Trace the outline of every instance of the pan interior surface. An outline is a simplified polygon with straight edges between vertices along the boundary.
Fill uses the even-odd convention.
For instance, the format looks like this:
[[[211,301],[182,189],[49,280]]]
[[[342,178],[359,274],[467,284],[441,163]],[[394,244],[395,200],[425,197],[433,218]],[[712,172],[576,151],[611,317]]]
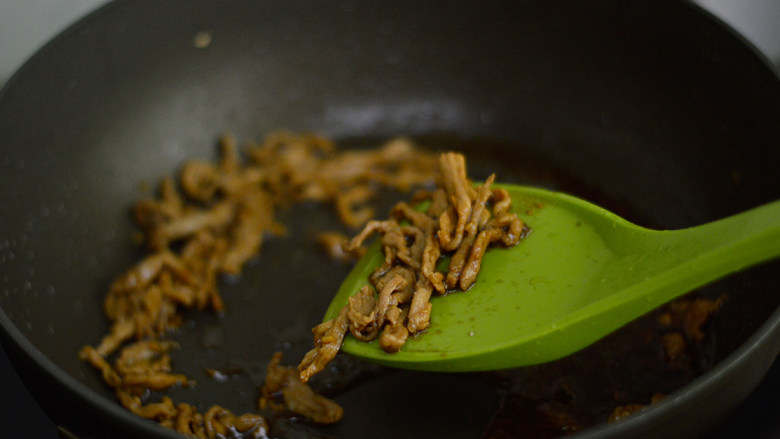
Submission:
[[[769,67],[737,38],[689,4],[680,2],[530,1],[513,3],[432,3],[378,6],[346,1],[333,3],[168,1],[115,2],[86,18],[35,55],[0,91],[0,301],[10,345],[25,337],[19,364],[43,356],[53,364],[41,368],[42,375],[70,377],[64,385],[56,379],[49,384],[68,396],[101,414],[100,400],[111,407],[107,423],[163,438],[169,433],[123,414],[97,373],[76,358],[82,345],[97,343],[109,326],[102,313],[102,298],[111,281],[143,256],[133,239],[130,204],[152,192],[161,177],[174,174],[187,159],[216,159],[216,138],[229,131],[242,142],[260,139],[278,129],[320,132],[351,148],[374,147],[392,136],[404,135],[433,150],[465,151],[475,180],[495,171],[500,181],[542,186],[572,192],[647,227],[679,228],[703,223],[779,198],[780,83]],[[274,350],[285,351],[286,364],[295,364],[311,344],[309,329],[317,323],[349,267],[320,254],[313,243],[318,231],[343,228],[323,206],[301,205],[279,213],[291,236],[270,240],[240,278],[220,285],[228,308],[224,315],[187,313],[187,324],[173,336],[182,346],[172,357],[176,368],[199,381],[197,388],[176,390],[170,396],[204,406],[217,403],[237,412],[253,411],[266,364]],[[284,420],[278,428],[290,437],[399,437],[478,437],[508,404],[499,384],[512,374],[440,375],[387,371],[341,359],[334,374],[345,379],[316,384],[335,395],[348,414],[338,426],[316,427]],[[648,387],[665,393],[686,392],[685,383],[725,361],[773,316],[780,303],[776,290],[778,264],[769,264],[724,280],[699,293],[706,297],[728,296],[691,361],[690,376],[669,370],[649,375],[637,389],[622,389],[621,400],[649,398]],[[606,375],[586,385],[570,376],[590,377],[594,363],[619,375],[636,373],[617,337],[562,361],[522,372],[516,382],[550,397],[551,404],[565,404],[584,394],[616,398]],[[510,417],[532,425],[550,414],[543,407],[518,405]],[[242,375],[222,383],[207,378],[205,368],[240,367]],[[774,360],[780,345],[777,335],[766,334],[758,363]],[[48,402],[53,417],[69,417],[68,409]],[[628,325],[626,337],[642,337],[645,326]],[[721,421],[690,418],[689,424],[709,428]],[[377,210],[382,216],[397,194],[391,194]],[[667,437],[685,433],[688,424],[679,424]],[[678,406],[674,410],[696,416],[694,407]],[[205,33],[211,38],[206,46],[195,41]],[[608,416],[582,411],[576,416]],[[633,421],[637,432],[648,426]],[[725,417],[726,407],[712,410]],[[610,425],[598,432],[609,437]]]

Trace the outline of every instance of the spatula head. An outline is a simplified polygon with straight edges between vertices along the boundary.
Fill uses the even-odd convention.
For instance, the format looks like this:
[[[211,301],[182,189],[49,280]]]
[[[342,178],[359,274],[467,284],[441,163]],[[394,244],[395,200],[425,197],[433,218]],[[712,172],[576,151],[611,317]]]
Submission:
[[[466,371],[491,370],[535,364],[555,360],[584,348],[639,316],[674,298],[716,279],[758,263],[780,256],[780,200],[730,217],[696,227],[673,231],[656,231],[637,226],[597,206],[572,196],[537,188],[507,185],[496,185],[506,188],[513,200],[512,209],[533,231],[517,245],[507,249],[495,248],[486,252],[477,281],[469,290],[432,298],[431,324],[427,330],[407,341],[399,353],[385,353],[376,342],[364,343],[347,336],[342,349],[353,356],[394,367],[435,371]],[[371,249],[359,262],[340,288],[325,318],[333,318],[352,295],[368,282],[368,277],[384,258],[377,246]]]
[[[612,258],[613,254],[590,223],[583,221],[582,213],[569,208],[569,196],[543,190],[506,185],[513,200],[512,210],[532,229],[527,237],[511,248],[495,247],[485,253],[480,273],[474,286],[465,292],[459,291],[433,297],[430,328],[409,339],[398,353],[385,353],[376,341],[365,343],[347,335],[342,348],[344,352],[370,361],[402,368],[441,371],[466,371],[496,369],[546,362],[571,352],[583,341],[564,337],[555,337],[556,322],[595,299],[591,291],[582,287],[601,278],[605,260]],[[374,245],[358,263],[341,286],[325,316],[326,320],[335,317],[351,295],[368,283],[369,276],[384,258],[378,245]],[[584,209],[596,207],[585,203]],[[559,202],[566,197],[566,203]]]

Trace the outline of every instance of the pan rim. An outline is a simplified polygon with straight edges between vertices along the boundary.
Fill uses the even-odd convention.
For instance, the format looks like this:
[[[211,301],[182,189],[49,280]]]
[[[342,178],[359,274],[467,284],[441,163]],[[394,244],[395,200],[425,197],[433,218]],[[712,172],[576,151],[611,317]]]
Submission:
[[[27,338],[0,305],[0,344],[5,350],[7,343],[12,343],[14,348],[22,352],[47,375],[77,397],[94,411],[103,411],[123,423],[142,429],[146,433],[172,439],[178,438],[182,436],[153,422],[142,419],[122,407],[114,401],[109,399],[90,388],[65,371],[50,359]],[[54,36],[48,40],[23,62],[0,86],[0,103],[4,100],[5,96],[15,85],[30,67],[35,64],[36,60],[47,55],[62,40],[88,26],[92,22],[120,7],[127,2],[118,0],[105,3],[88,12],[83,16],[66,27]],[[16,359],[10,358],[13,368],[17,369]],[[37,403],[38,395],[32,394]],[[51,420],[51,415],[46,413],[47,417]],[[24,382],[25,388],[29,385]],[[56,427],[68,427],[62,425]]]
[[[772,360],[761,366],[762,371],[757,377],[755,384],[746,389],[746,394],[751,393],[761,381],[780,353],[780,307],[778,307],[755,332],[737,348],[717,363],[713,368],[676,390],[666,398],[622,421],[612,424],[603,423],[571,436],[579,439],[602,438],[606,435],[621,437],[630,432],[635,432],[641,425],[651,425],[673,414],[680,407],[712,387],[713,383],[726,378],[734,370],[755,359],[756,352],[773,343],[772,349],[773,355],[766,355]],[[140,428],[147,433],[172,439],[181,437],[178,433],[164,428],[155,423],[136,416],[113,401],[90,388],[65,371],[51,360],[27,338],[0,306],[0,339],[4,343],[10,341],[46,373],[96,411],[106,411],[118,421]]]
[[[748,338],[707,372],[695,378],[652,407],[616,424],[601,424],[573,436],[577,438],[593,438],[608,435],[620,436],[636,430],[640,426],[655,422],[664,418],[691,399],[741,365],[753,359],[756,351],[771,343],[775,345],[772,350],[775,358],[780,354],[780,309],[779,306]],[[52,361],[26,337],[0,306],[0,339],[3,343],[10,342],[51,377],[94,410],[106,413],[114,420],[134,426],[155,437],[180,438],[179,434],[164,428],[153,422],[144,420],[126,410],[115,401],[90,388]],[[0,90],[0,101],[36,59],[47,54],[57,42],[106,14],[129,3],[120,0],[102,5],[75,22],[47,42],[29,58],[7,79]],[[718,17],[693,2],[687,2],[733,35],[771,70],[775,77],[780,78],[780,68],[774,64],[751,42]],[[773,361],[769,361],[756,383],[760,382]],[[748,391],[754,390],[755,386],[751,386]]]
[[[612,424],[603,423],[570,437],[579,439],[602,438],[606,435],[614,435],[614,437],[622,437],[631,432],[635,432],[641,425],[653,425],[670,417],[678,408],[687,404],[696,399],[698,395],[703,394],[717,382],[728,378],[729,374],[753,360],[759,355],[755,352],[765,349],[767,345],[773,344],[770,352],[765,355],[772,360],[760,366],[761,373],[755,376],[756,380],[754,384],[745,388],[745,394],[748,395],[757,387],[780,354],[780,306],[763,322],[756,331],[734,350],[716,363],[714,367],[698,376],[663,399],[645,409],[625,419]],[[744,401],[736,401],[735,407]],[[722,425],[727,418],[720,420]]]
[[[60,384],[93,410],[106,412],[118,421],[141,428],[144,432],[173,439],[182,437],[178,433],[166,429],[151,421],[146,420],[135,415],[126,409],[120,406],[117,402],[106,397],[93,390],[64,370],[50,359],[27,338],[0,306],[0,340],[4,347],[7,341],[13,343],[14,347],[25,354],[27,358],[40,367],[43,372]],[[12,363],[16,369],[16,359],[11,359]],[[37,394],[32,396],[37,400]],[[56,422],[60,420],[52,420]]]

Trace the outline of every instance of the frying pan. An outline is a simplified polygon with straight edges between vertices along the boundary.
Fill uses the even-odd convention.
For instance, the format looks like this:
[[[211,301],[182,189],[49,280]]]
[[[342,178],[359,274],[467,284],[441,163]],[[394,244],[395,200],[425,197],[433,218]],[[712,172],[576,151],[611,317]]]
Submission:
[[[765,61],[737,36],[689,3],[677,1],[572,1],[367,3],[347,0],[335,2],[116,1],[95,12],[50,42],[10,79],[0,95],[0,249],[2,342],[23,380],[54,421],[100,437],[179,437],[122,409],[95,372],[76,358],[81,345],[97,342],[108,326],[101,312],[102,297],[109,283],[143,254],[133,243],[128,207],[162,176],[171,174],[188,158],[215,158],[215,139],[226,131],[247,142],[280,128],[320,132],[359,148],[398,135],[412,136],[433,149],[464,149],[477,177],[494,169],[503,180],[561,188],[603,204],[638,224],[675,229],[722,217],[780,197],[780,81]],[[175,337],[183,347],[173,355],[175,368],[199,380],[197,388],[174,391],[174,398],[201,404],[219,403],[238,412],[252,410],[264,365],[274,350],[283,350],[292,365],[309,346],[308,328],[315,324],[347,268],[318,254],[310,244],[318,229],[339,227],[333,217],[306,206],[280,213],[295,235],[270,242],[241,278],[221,285],[228,309],[224,316],[192,314]],[[709,327],[700,375],[646,410],[622,422],[588,428],[577,437],[687,437],[703,435],[720,425],[761,379],[780,351],[780,297],[777,293],[778,263],[770,263],[714,284],[706,294],[729,296]],[[348,415],[339,426],[317,429],[289,424],[288,437],[477,437],[497,405],[498,394],[470,376],[397,373],[371,378],[338,396]],[[236,365],[246,373],[222,384],[204,378],[204,368]],[[203,31],[212,37],[205,48],[192,43]],[[399,411],[398,400],[416,402],[416,409]]]

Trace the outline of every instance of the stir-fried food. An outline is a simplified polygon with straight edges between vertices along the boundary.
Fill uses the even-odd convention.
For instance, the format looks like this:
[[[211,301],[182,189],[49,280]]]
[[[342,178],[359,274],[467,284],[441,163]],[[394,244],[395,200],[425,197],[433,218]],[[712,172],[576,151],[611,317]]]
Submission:
[[[225,307],[219,288],[219,276],[240,274],[245,264],[258,254],[267,235],[283,235],[286,228],[275,220],[275,212],[280,206],[303,202],[318,202],[332,205],[341,221],[349,226],[360,227],[375,214],[368,203],[381,187],[405,191],[434,180],[435,155],[416,150],[407,139],[394,139],[374,150],[337,151],[331,142],[319,136],[278,133],[270,136],[263,143],[249,145],[243,161],[233,137],[227,136],[220,140],[221,155],[217,164],[194,160],[183,165],[178,182],[171,178],[162,179],[158,197],[138,202],[133,210],[135,220],[143,233],[143,241],[150,254],[112,282],[104,302],[104,311],[111,324],[110,331],[96,347],[86,345],[80,353],[81,358],[100,371],[107,385],[114,389],[121,404],[134,413],[195,437],[215,438],[230,430],[246,437],[265,437],[268,426],[262,415],[254,414],[236,415],[216,404],[202,414],[189,404],[175,404],[167,396],[156,402],[150,401],[150,392],[195,385],[194,380],[173,371],[169,351],[178,346],[167,338],[171,330],[181,326],[183,309],[221,311]],[[282,367],[280,354],[271,359],[258,410],[287,411],[319,423],[333,423],[341,418],[343,410],[334,402],[317,394],[299,379],[296,369]],[[324,234],[321,240],[333,246],[334,234]]]
[[[110,284],[103,305],[110,329],[98,344],[82,348],[80,357],[96,369],[121,404],[134,414],[194,438],[306,437],[299,431],[285,431],[287,420],[297,419],[295,426],[338,422],[345,411],[334,401],[316,391],[336,396],[372,377],[384,375],[386,370],[342,355],[310,383],[306,380],[335,358],[347,333],[362,341],[376,340],[388,351],[400,350],[409,338],[425,331],[431,324],[432,296],[470,288],[477,280],[484,254],[490,246],[514,246],[528,230],[511,212],[509,194],[493,185],[493,176],[476,186],[467,178],[465,158],[458,154],[435,155],[415,148],[407,139],[395,139],[373,150],[337,151],[332,143],[320,137],[281,133],[269,136],[262,144],[251,144],[241,153],[232,137],[222,138],[218,162],[191,161],[183,165],[179,178],[165,178],[156,197],[138,202],[132,210],[148,254]],[[331,207],[342,223],[360,230],[351,240],[340,232],[323,231],[315,242],[335,259],[349,260],[361,255],[373,235],[384,250],[384,261],[371,277],[370,284],[355,293],[336,318],[313,328],[315,345],[298,367],[282,365],[282,353],[276,353],[268,364],[253,413],[238,414],[218,404],[174,402],[175,389],[195,387],[195,379],[176,370],[174,351],[180,348],[171,331],[185,324],[194,311],[218,312],[225,309],[219,281],[223,276],[240,274],[269,238],[289,233],[276,217],[280,207],[310,201]],[[482,438],[554,437],[575,432],[605,421],[616,421],[644,408],[703,372],[699,345],[708,337],[706,323],[723,301],[698,298],[677,300],[574,355],[546,365],[470,375],[469,380],[485,381],[501,400],[485,422]],[[386,220],[373,220],[374,211],[370,203],[382,187],[403,191],[423,187],[407,202],[397,203]],[[637,380],[637,372],[648,370],[672,379],[667,382]],[[206,369],[205,373],[219,381],[238,372],[228,368]],[[457,389],[465,398],[484,406],[482,399],[469,396],[468,388]]]
[[[491,244],[499,243],[507,247],[517,244],[528,230],[518,216],[510,211],[511,199],[503,188],[492,188],[494,174],[476,189],[467,177],[465,156],[455,153],[445,153],[440,156],[436,190],[418,193],[413,202],[428,202],[425,211],[419,211],[403,201],[393,208],[389,220],[370,220],[361,232],[342,246],[347,251],[360,251],[364,242],[373,235],[378,235],[385,257],[384,262],[370,275],[371,285],[366,285],[352,297],[336,317],[313,328],[314,347],[304,358],[299,366],[301,381],[305,382],[336,357],[347,331],[362,342],[379,338],[379,345],[387,352],[398,352],[409,337],[429,327],[432,306],[429,300],[433,294],[443,294],[455,289],[468,290],[474,283],[480,270],[483,255]],[[451,257],[446,273],[437,270],[437,262],[446,255]]]

